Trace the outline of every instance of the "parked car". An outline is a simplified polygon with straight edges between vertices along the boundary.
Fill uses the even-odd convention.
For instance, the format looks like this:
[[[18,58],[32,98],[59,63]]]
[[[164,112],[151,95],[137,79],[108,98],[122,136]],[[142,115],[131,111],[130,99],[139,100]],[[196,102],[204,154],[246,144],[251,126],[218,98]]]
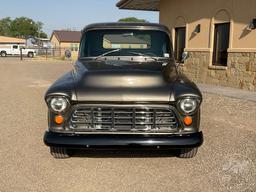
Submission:
[[[5,44],[1,46],[0,47],[0,55],[1,57],[5,57],[9,55],[20,55],[21,53],[21,48],[22,50],[22,55],[24,55],[28,57],[33,58],[36,54],[36,50],[27,48],[26,49],[24,45],[14,44]]]
[[[104,23],[102,24],[93,24],[86,27],[82,32],[79,57],[74,65],[74,69],[64,75],[51,86],[46,93],[45,100],[48,106],[48,116],[49,130],[45,131],[44,140],[45,144],[49,146],[51,154],[56,158],[66,158],[70,156],[73,149],[108,148],[145,148],[176,149],[177,156],[183,158],[190,158],[195,156],[198,148],[203,142],[203,133],[199,130],[200,120],[200,105],[202,101],[202,94],[195,84],[179,71],[174,58],[170,33],[166,27],[158,24],[140,23]],[[184,59],[188,56],[184,53]]]

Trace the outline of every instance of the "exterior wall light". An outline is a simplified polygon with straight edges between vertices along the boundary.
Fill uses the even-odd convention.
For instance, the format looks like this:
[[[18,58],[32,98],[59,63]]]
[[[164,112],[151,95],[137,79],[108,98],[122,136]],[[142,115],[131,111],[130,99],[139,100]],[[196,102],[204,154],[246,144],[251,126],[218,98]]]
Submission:
[[[256,18],[252,19],[252,22],[249,24],[248,29],[248,30],[252,30],[256,29]]]
[[[194,28],[196,29],[192,32],[195,34],[196,34],[200,33],[201,29],[201,24],[199,24]]]

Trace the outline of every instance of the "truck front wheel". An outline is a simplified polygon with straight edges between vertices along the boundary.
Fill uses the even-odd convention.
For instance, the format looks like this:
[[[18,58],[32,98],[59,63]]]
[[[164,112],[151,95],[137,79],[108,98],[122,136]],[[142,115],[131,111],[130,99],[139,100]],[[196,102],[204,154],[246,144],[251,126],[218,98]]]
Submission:
[[[1,57],[6,57],[7,55],[5,51],[2,51],[1,53]]]
[[[33,58],[34,57],[34,53],[33,52],[29,52],[27,56],[30,58]]]

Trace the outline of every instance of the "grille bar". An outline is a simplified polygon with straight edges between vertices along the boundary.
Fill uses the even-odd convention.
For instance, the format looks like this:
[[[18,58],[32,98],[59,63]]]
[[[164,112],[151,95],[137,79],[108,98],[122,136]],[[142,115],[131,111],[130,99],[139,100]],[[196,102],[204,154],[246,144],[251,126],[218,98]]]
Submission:
[[[76,131],[94,131],[98,130],[105,131],[128,131],[163,132],[175,131],[178,127],[178,122],[174,112],[172,109],[165,107],[156,107],[158,108],[150,107],[103,107],[99,107],[77,106],[73,111],[69,122],[70,128]]]

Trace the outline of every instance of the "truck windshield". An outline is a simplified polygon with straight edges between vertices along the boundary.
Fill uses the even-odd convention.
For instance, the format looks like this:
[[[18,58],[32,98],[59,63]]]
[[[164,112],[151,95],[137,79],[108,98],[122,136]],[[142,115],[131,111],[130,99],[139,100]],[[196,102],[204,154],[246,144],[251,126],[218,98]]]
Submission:
[[[169,37],[167,33],[161,31],[141,30],[92,30],[94,31],[89,31],[84,34],[81,41],[80,52],[80,58],[90,57],[109,56],[139,56],[160,57],[169,58],[171,53],[170,41]]]

